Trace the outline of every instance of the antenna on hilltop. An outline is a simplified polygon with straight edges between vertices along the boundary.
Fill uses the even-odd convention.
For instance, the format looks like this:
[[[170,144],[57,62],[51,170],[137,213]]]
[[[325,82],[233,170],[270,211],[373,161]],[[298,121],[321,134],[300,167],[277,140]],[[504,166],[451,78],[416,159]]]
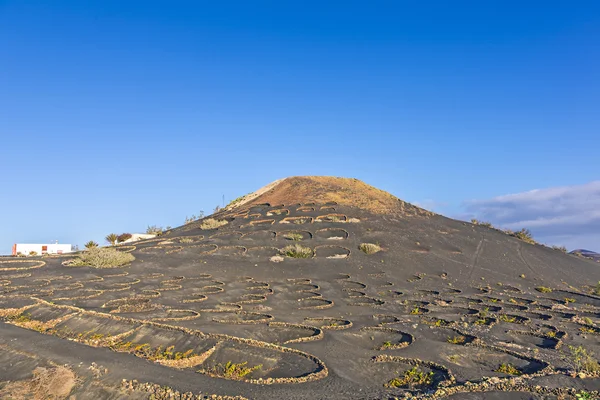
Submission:
[[[225,204],[224,193],[222,196],[222,205],[224,208]]]

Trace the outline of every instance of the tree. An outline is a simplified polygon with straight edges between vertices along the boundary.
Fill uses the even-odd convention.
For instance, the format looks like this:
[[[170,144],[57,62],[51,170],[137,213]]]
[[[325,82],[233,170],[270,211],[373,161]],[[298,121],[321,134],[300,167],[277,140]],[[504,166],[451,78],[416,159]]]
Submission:
[[[105,237],[105,240],[112,245],[114,245],[117,243],[118,237],[115,233],[111,233]]]
[[[91,240],[91,241],[86,242],[84,246],[88,249],[96,248],[98,247],[98,243],[96,242]]]

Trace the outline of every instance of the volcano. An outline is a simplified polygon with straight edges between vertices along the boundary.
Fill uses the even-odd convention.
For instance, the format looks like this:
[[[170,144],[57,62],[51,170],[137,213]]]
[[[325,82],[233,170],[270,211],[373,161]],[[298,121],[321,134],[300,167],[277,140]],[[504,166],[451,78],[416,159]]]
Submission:
[[[328,177],[291,177],[274,182],[251,194],[239,198],[215,214],[168,231],[153,239],[55,257],[4,258],[0,260],[0,398],[33,398],[41,393],[54,398],[121,398],[354,399],[423,398],[486,399],[574,398],[575,394],[598,395],[600,368],[593,353],[599,353],[600,317],[600,272],[595,262],[510,235],[495,228],[454,220],[425,210],[355,179]]]

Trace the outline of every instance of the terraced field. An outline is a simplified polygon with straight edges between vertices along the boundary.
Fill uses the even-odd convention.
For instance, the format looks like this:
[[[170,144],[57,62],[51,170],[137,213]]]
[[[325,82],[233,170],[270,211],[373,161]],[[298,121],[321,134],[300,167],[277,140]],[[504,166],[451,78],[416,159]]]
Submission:
[[[384,399],[404,396],[453,399],[574,398],[577,393],[596,395],[600,385],[593,352],[600,354],[600,298],[595,293],[600,274],[596,263],[541,246],[525,243],[492,228],[477,226],[432,214],[396,199],[397,211],[390,211],[387,201],[370,193],[362,194],[380,207],[355,207],[357,193],[347,202],[332,188],[339,201],[322,201],[331,198],[326,186],[309,198],[303,191],[298,203],[286,200],[300,189],[288,180],[285,192],[278,192],[279,185],[210,217],[223,223],[218,228],[202,229],[205,220],[181,226],[156,238],[115,249],[135,256],[129,264],[107,268],[71,265],[79,255],[0,259],[0,359],[0,395],[6,397],[37,393],[40,371],[57,371],[65,365],[78,377],[69,388],[79,398],[203,398],[212,394],[226,397],[312,399],[339,398]]]

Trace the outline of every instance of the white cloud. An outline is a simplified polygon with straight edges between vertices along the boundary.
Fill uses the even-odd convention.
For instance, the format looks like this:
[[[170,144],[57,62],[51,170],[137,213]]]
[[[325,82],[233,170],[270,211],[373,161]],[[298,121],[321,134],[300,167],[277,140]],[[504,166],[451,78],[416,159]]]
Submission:
[[[528,228],[532,231],[535,237],[541,241],[556,244],[569,244],[568,247],[589,247],[593,250],[600,250],[600,243],[598,239],[600,235],[600,181],[594,181],[586,184],[533,190],[525,192],[500,196],[485,200],[472,200],[464,203],[464,208],[469,215],[478,219],[491,222],[500,227],[512,229]]]

